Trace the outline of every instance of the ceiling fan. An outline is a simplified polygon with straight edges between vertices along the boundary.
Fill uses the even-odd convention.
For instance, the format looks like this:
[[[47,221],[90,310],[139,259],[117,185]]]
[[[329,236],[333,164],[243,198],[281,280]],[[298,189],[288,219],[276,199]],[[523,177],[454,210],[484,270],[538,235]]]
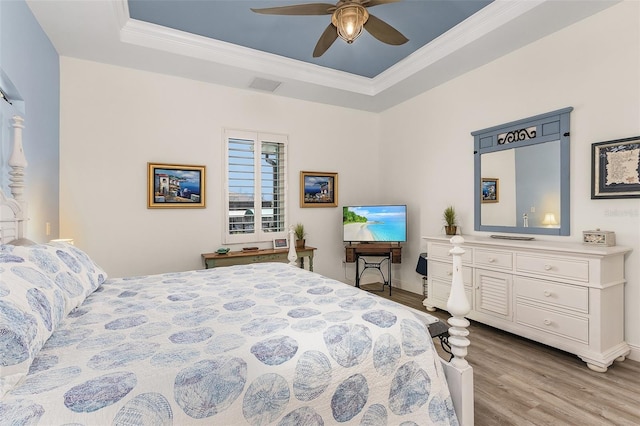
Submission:
[[[380,41],[392,45],[400,45],[409,41],[406,37],[390,25],[369,13],[366,8],[384,4],[397,2],[401,0],[339,0],[335,5],[327,3],[311,3],[287,6],[255,9],[251,8],[253,12],[264,14],[283,15],[331,15],[331,22],[324,31],[317,43],[313,52],[313,57],[319,57],[324,54],[339,36],[350,44],[361,34],[363,28]]]

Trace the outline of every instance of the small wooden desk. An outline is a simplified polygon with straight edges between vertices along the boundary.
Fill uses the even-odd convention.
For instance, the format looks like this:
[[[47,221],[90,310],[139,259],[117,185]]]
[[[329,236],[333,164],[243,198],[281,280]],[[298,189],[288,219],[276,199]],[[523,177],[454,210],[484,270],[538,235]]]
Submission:
[[[201,254],[202,258],[207,269],[216,267],[257,263],[268,262],[288,262],[288,249],[268,249],[252,251],[231,251],[226,254],[210,253],[205,253]],[[309,270],[313,272],[313,258],[316,247],[305,247],[303,248],[296,248],[297,255],[300,262],[300,267],[304,269],[304,258],[309,257]]]
[[[350,244],[345,247],[345,258],[347,263],[356,262],[356,268],[355,286],[359,288],[361,275],[367,269],[375,269],[379,271],[383,280],[383,285],[380,291],[384,291],[385,286],[389,285],[389,295],[391,295],[392,284],[391,277],[391,263],[401,263],[401,252],[402,248],[399,244],[383,243],[362,243],[360,244]],[[382,265],[383,261],[387,262],[388,271],[386,281],[382,270]],[[366,257],[382,257],[382,261],[374,262],[367,261]],[[363,269],[360,271],[360,259],[364,261]],[[371,291],[379,291],[377,290],[368,290]]]

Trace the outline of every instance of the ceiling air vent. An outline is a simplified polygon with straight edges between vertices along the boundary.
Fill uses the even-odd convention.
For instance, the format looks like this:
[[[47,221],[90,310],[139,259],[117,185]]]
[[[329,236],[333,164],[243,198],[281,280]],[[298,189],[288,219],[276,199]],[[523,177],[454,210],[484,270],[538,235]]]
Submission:
[[[280,86],[281,82],[260,78],[255,78],[252,82],[249,87],[253,89],[270,92],[273,92]]]

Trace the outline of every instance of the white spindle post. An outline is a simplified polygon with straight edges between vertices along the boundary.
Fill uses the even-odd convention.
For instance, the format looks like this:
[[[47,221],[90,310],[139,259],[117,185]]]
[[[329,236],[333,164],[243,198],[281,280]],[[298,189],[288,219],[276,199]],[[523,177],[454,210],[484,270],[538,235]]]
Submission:
[[[13,117],[12,126],[14,130],[13,139],[13,150],[8,163],[12,169],[9,173],[11,182],[9,186],[14,199],[20,203],[24,203],[24,192],[25,184],[24,177],[25,173],[24,170],[28,164],[24,153],[22,141],[22,130],[24,127],[24,119],[17,115]]]
[[[454,236],[450,241],[455,247],[449,251],[453,257],[453,270],[451,291],[447,304],[447,309],[452,316],[448,321],[451,326],[449,333],[450,336],[448,340],[454,357],[451,361],[451,364],[458,368],[463,368],[469,366],[468,362],[465,358],[467,354],[467,348],[470,343],[467,337],[469,333],[467,329],[470,323],[464,316],[470,312],[471,308],[470,304],[466,297],[462,274],[462,255],[466,252],[461,246],[465,240],[460,236]]]
[[[289,247],[288,256],[289,264],[294,265],[296,265],[297,255],[297,253],[295,249],[295,245],[294,226],[290,225],[288,233],[289,235]]]

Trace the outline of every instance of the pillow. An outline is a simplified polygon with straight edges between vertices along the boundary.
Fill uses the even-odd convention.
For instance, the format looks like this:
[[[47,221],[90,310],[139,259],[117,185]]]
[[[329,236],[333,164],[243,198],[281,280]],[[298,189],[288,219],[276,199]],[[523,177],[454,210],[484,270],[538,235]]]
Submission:
[[[64,317],[66,305],[62,290],[56,285],[51,278],[39,270],[39,267],[24,257],[14,253],[11,246],[2,245],[0,249],[0,398],[26,375],[33,360],[41,348]]]
[[[23,257],[37,266],[41,272],[48,276],[63,293],[66,303],[65,315],[83,303],[87,296],[94,292],[107,278],[107,274],[84,252],[73,245],[61,242],[52,243],[27,247],[23,246],[14,247],[13,254]]]

